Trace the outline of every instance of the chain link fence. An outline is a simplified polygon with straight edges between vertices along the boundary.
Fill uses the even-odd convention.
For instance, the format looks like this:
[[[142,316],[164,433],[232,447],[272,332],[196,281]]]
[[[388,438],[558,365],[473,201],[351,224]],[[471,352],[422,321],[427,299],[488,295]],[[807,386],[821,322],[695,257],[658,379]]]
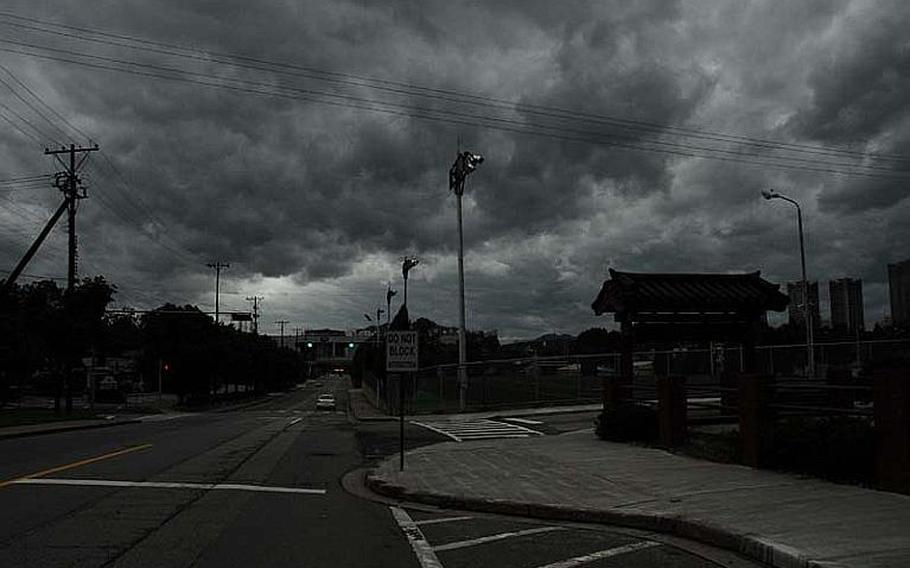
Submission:
[[[495,409],[599,403],[601,399],[604,379],[620,375],[620,353],[602,353],[598,354],[489,360],[466,363],[468,384],[466,395],[466,410]],[[632,398],[644,403],[653,403],[656,398],[656,376],[685,376],[691,405],[728,413],[735,404],[735,385],[728,380],[743,371],[743,353],[740,345],[714,344],[707,348],[638,351],[634,353]],[[404,381],[408,411],[414,413],[458,412],[459,406],[458,364],[446,364],[420,369]],[[905,356],[910,352],[910,339],[816,343],[815,350],[817,377],[826,377],[830,368],[849,368]],[[777,377],[782,380],[806,377],[807,350],[804,344],[757,346],[755,373]],[[377,402],[386,409],[397,408],[397,382],[394,387],[376,393]]]

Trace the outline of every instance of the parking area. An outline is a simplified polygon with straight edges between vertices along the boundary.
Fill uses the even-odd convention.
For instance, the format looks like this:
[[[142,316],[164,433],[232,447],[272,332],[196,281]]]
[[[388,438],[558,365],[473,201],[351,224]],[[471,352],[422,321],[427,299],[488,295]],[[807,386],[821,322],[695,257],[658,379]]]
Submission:
[[[409,540],[422,568],[465,568],[481,566],[496,566],[500,568],[568,568],[578,566],[596,568],[619,567],[638,568],[668,566],[683,568],[754,567],[758,565],[729,553],[717,551],[711,554],[697,554],[669,542],[635,535],[635,531],[626,531],[608,527],[586,526],[456,512],[432,512],[391,506],[391,512]]]

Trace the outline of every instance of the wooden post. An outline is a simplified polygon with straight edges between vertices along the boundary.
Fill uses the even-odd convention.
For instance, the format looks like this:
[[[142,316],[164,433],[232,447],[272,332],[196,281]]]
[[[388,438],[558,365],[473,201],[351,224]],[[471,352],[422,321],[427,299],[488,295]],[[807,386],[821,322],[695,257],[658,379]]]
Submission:
[[[742,440],[742,455],[743,463],[752,467],[761,467],[767,464],[769,455],[772,448],[774,427],[772,410],[770,404],[773,393],[768,377],[758,374],[746,374],[740,376],[740,395],[739,399],[740,419],[739,427]]]
[[[905,493],[910,493],[910,373],[905,369],[883,369],[873,375],[873,385],[876,449],[876,482],[881,489]]]
[[[686,379],[684,376],[658,376],[657,380],[659,436],[661,444],[666,447],[675,447],[684,443],[687,436],[687,408],[685,383]]]

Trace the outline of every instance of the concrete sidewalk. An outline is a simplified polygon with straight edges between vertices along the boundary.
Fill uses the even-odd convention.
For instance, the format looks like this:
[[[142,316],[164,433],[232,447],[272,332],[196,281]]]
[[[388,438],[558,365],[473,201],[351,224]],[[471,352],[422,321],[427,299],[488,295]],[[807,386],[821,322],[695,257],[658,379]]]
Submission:
[[[910,497],[826,482],[815,479],[699,460],[659,450],[598,440],[590,430],[556,436],[463,443],[442,443],[408,452],[405,472],[399,472],[397,458],[386,461],[366,477],[372,490],[389,496],[443,506],[538,517],[606,523],[671,533],[743,553],[747,556],[780,567],[837,566],[870,567],[910,566]]]

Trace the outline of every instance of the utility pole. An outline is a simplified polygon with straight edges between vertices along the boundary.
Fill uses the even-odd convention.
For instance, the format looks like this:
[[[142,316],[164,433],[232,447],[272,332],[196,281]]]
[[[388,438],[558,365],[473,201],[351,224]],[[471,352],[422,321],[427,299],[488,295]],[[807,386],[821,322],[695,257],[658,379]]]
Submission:
[[[459,407],[462,412],[465,408],[468,383],[466,368],[466,335],[464,285],[464,256],[462,199],[466,179],[484,159],[481,155],[465,151],[461,153],[460,148],[456,159],[449,172],[449,182],[450,190],[456,194],[457,202],[458,239],[459,311],[459,330],[458,334],[459,354],[458,374],[459,388]]]
[[[70,144],[69,148],[62,147],[56,150],[45,149],[44,154],[53,156],[65,168],[65,172],[56,175],[55,184],[64,194],[67,203],[68,223],[68,267],[67,290],[70,294],[75,285],[77,267],[76,266],[77,243],[76,236],[76,206],[77,200],[86,198],[87,194],[78,177],[77,173],[91,152],[100,150],[97,144],[90,147],[80,147]],[[67,163],[59,157],[64,154],[69,154],[69,159]],[[82,154],[81,158],[77,165],[76,154]]]
[[[295,327],[294,330],[295,334],[295,338],[294,349],[298,351],[299,351],[299,341],[300,333],[303,329],[300,327]]]
[[[215,283],[215,320],[216,326],[220,321],[220,311],[219,307],[220,287],[220,273],[223,268],[229,268],[231,264],[218,261],[207,263],[207,267],[215,269],[216,276]]]
[[[68,225],[68,256],[67,297],[71,297],[75,288],[77,273],[77,251],[76,220],[77,200],[86,198],[87,194],[77,175],[90,153],[99,150],[97,144],[90,147],[78,147],[74,144],[70,144],[69,148],[62,147],[56,150],[45,149],[44,154],[53,156],[65,168],[65,172],[60,173],[55,176],[55,184],[64,193],[67,211]],[[66,413],[72,412],[71,378],[72,366],[66,370],[65,379]],[[69,159],[66,163],[60,156],[64,154],[69,154]],[[59,408],[59,393],[55,400],[55,408]],[[77,153],[81,155],[78,165],[76,159]]]
[[[280,340],[279,347],[284,347],[284,332],[286,324],[291,323],[287,320],[277,320],[275,323],[280,326]]]
[[[260,301],[264,299],[262,296],[254,296],[250,297],[246,297],[246,301],[252,302],[253,307],[252,310],[253,325],[252,326],[254,335],[258,335],[259,308]]]

